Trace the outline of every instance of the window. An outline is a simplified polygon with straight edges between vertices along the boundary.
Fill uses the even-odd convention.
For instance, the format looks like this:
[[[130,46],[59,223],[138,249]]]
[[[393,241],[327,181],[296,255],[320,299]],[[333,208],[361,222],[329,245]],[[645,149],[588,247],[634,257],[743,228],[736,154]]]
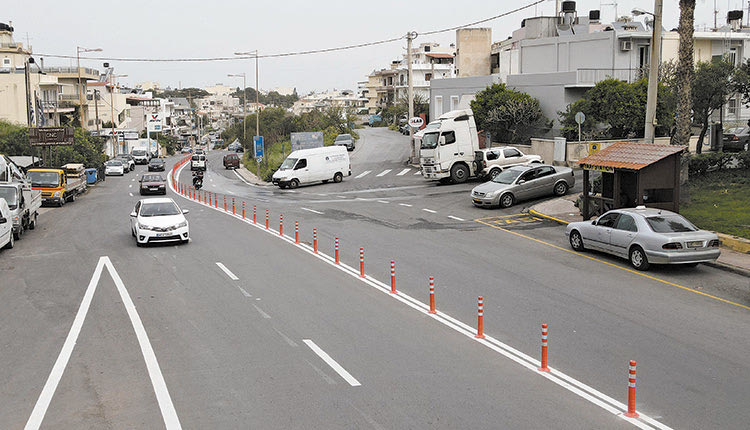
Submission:
[[[424,52],[429,52],[431,51],[431,47],[429,45],[425,45],[427,46],[424,46]]]
[[[620,230],[631,231],[635,232],[637,229],[635,222],[632,216],[625,214],[621,214],[615,228]]]
[[[9,67],[11,66],[11,62],[10,58],[5,57],[4,59],[3,57],[3,67]]]
[[[456,142],[455,133],[454,131],[448,131],[441,134],[441,135],[445,140],[444,144],[442,145],[447,145],[452,144]]]
[[[457,96],[451,96],[450,101],[450,110],[456,110],[459,102],[459,97]]]
[[[430,81],[432,77],[432,73],[426,73],[425,76],[425,81]]]
[[[614,227],[620,214],[615,212],[616,213],[609,213],[599,218],[597,222],[597,226],[608,227]]]
[[[434,109],[435,107],[435,112],[434,114],[436,118],[440,117],[442,115],[443,111],[443,97],[441,96],[435,96],[435,104]]]
[[[306,159],[300,159],[294,169],[295,170],[297,170],[302,169],[307,167]]]
[[[546,166],[537,169],[537,178],[543,177],[551,175],[555,173],[555,171],[553,167]]]
[[[726,58],[727,61],[734,66],[737,66],[737,48],[730,48]]]
[[[529,181],[535,179],[536,175],[536,169],[532,169],[523,173],[519,178],[519,181],[523,180],[524,181]]]
[[[508,148],[509,149],[504,149],[503,152],[505,158],[510,158],[521,157],[521,153],[517,150],[516,149]]]
[[[728,100],[727,107],[727,115],[729,116],[733,116],[737,117],[739,114],[739,109],[740,107],[738,98],[734,97]]]
[[[649,46],[647,45],[643,45],[639,47],[639,67],[641,68],[645,68],[649,66],[650,60]]]

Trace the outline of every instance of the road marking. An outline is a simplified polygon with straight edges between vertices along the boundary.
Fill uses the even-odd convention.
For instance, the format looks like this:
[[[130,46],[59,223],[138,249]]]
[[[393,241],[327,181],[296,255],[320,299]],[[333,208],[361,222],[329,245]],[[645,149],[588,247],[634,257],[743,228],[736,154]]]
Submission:
[[[354,179],[358,179],[363,177],[367,175],[372,172],[369,170],[367,170],[356,176],[355,177]]]
[[[135,180],[135,178],[131,179],[132,182],[136,181]]]
[[[264,319],[269,319],[272,317],[266,313],[256,305],[254,304],[253,303],[254,308],[261,314]]]
[[[291,347],[296,347],[299,345],[296,343],[287,336],[282,332],[276,328],[274,327],[271,328],[278,333]]]
[[[424,208],[422,210],[427,212],[430,213],[438,213],[435,211],[430,209]]]
[[[418,170],[414,173],[414,175],[418,175],[422,173],[420,172],[422,171]]]
[[[242,292],[245,297],[253,297],[248,292],[241,287],[242,286],[237,285],[237,288]]]
[[[301,207],[301,209],[306,211],[318,214],[324,214],[324,213],[319,211],[303,207]]]
[[[226,266],[219,262],[216,262],[216,265],[231,279],[235,281],[239,280],[239,278],[229,270]]]
[[[132,188],[132,184],[131,185],[130,183],[129,188]]]
[[[464,219],[450,215],[450,216],[447,217],[458,221],[465,221],[465,219]]]
[[[132,198],[134,196],[132,192],[128,194],[131,196]]]
[[[344,199],[348,198],[347,197],[342,195],[337,195],[337,198]]]
[[[399,205],[407,207],[412,207],[412,205],[411,204],[401,203]]]
[[[377,175],[377,177],[381,177],[387,174],[393,170],[391,169],[387,169]]]
[[[377,202],[385,204],[387,204],[390,202],[382,200],[377,200]]]
[[[745,309],[750,310],[750,306],[748,306],[725,299],[672,282],[662,279],[625,267],[588,255],[583,254],[573,250],[564,248],[517,232],[500,227],[489,222],[484,221],[488,219],[475,219],[475,221],[493,228],[551,247],[580,257],[585,258],[640,276],[671,286],[728,304]]]
[[[404,175],[411,170],[410,168],[406,168],[404,169],[400,172],[396,175],[398,176],[400,176]]]
[[[319,347],[311,340],[307,339],[303,339],[303,342],[309,347],[335,371],[352,386],[360,386],[361,384],[347,371],[334,360],[324,351]]]
[[[107,256],[101,256],[97,264],[95,270],[59,355],[25,426],[25,430],[39,429],[54,394],[73,351],[90,306],[104,268],[108,270],[117,288],[130,319],[139,343],[162,415],[166,429],[181,429],[181,425],[147,334],[130,296],[116,270]]]

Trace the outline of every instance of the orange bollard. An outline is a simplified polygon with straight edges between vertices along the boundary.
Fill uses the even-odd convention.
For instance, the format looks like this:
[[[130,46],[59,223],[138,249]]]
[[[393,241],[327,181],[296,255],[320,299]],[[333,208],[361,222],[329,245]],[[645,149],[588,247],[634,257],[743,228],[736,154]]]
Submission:
[[[282,236],[283,236],[283,214],[280,214],[279,229],[279,235]]]
[[[313,232],[313,245],[314,253],[318,253],[317,240],[317,231],[314,227]]]
[[[430,309],[429,313],[434,314],[436,314],[435,306],[434,287],[434,279],[431,275],[429,278],[429,290],[430,298],[429,296]]]
[[[224,210],[226,213],[227,209],[227,206],[226,195],[223,195],[223,200]]]
[[[299,244],[299,236],[298,221],[295,221],[295,244]]]
[[[636,410],[636,361],[631,359],[629,363],[628,388],[628,411],[624,415],[631,418],[636,418],[640,417]]]
[[[537,370],[544,372],[549,372],[547,357],[547,344],[548,330],[548,326],[546,323],[542,325],[542,338],[541,361],[541,367]]]
[[[244,221],[245,217],[245,202],[243,199],[242,206],[242,218]]]
[[[396,289],[395,274],[395,261],[391,259],[391,294],[395,294],[397,293]]]
[[[256,205],[253,205],[253,224],[256,224]]]
[[[212,196],[210,191],[209,194],[209,206],[212,206]]]
[[[365,277],[364,266],[364,251],[362,247],[360,249],[360,277]]]
[[[235,199],[236,198],[232,197],[232,214],[235,215]]]
[[[339,239],[337,236],[335,239],[335,264],[340,264],[339,259]]]
[[[216,194],[214,194],[214,207],[217,208],[218,208],[218,195]]]
[[[483,297],[479,295],[478,300],[478,318],[477,335],[474,337],[481,339],[485,338],[484,334],[483,333]]]
[[[267,231],[269,228],[269,211],[270,210],[266,209],[266,214],[265,227]]]

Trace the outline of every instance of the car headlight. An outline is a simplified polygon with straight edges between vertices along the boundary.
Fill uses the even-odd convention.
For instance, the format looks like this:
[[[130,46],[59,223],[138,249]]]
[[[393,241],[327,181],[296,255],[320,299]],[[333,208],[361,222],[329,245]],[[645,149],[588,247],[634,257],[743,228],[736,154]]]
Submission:
[[[153,228],[153,227],[140,223],[138,223],[138,225],[139,229],[148,230],[152,230]]]
[[[53,197],[60,197],[61,193],[61,191],[56,191],[55,193],[54,191]]]
[[[174,226],[175,230],[177,228],[186,227],[188,225],[187,222],[188,221],[183,221]]]

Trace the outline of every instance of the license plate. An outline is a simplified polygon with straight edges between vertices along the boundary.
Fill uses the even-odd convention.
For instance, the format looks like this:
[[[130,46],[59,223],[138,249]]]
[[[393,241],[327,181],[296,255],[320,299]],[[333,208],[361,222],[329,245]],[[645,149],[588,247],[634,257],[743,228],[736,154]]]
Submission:
[[[688,248],[699,248],[703,246],[703,242],[701,241],[687,241],[686,244]]]
[[[150,188],[152,191],[156,191],[160,188],[158,187],[151,187]]]
[[[474,199],[472,200],[476,203],[481,203],[481,200],[479,199]]]
[[[157,232],[156,237],[164,237],[169,236],[172,234],[170,233],[158,233]]]

